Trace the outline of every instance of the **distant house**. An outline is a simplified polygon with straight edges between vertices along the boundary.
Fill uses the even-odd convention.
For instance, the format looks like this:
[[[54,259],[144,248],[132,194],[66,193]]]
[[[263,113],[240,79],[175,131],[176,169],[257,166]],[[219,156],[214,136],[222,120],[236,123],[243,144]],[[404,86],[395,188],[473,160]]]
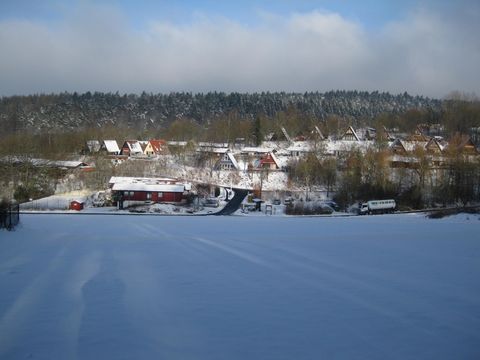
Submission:
[[[465,135],[461,136],[455,137],[449,143],[447,147],[447,148],[458,152],[464,155],[468,155],[470,156],[477,155],[480,153],[479,152],[472,140],[469,136]]]
[[[417,127],[416,131],[412,134],[407,137],[406,139],[407,141],[416,142],[428,142],[431,138],[423,133],[422,130],[422,128],[418,127]]]
[[[112,192],[113,198],[122,203],[126,201],[132,203],[144,202],[165,203],[179,203],[184,201],[191,190],[191,184],[170,178],[145,178],[123,177],[112,177],[109,182]]]
[[[349,126],[345,132],[340,138],[340,140],[353,141],[360,141],[360,139],[356,132],[355,131],[352,126]]]
[[[314,126],[314,130],[312,132],[312,138],[318,140],[326,140],[327,138],[323,133],[318,126]]]
[[[403,154],[404,155],[413,153],[416,149],[426,149],[426,144],[427,146],[428,141],[421,141],[419,137],[418,140],[409,140],[412,138],[408,138],[408,140],[396,139],[390,144],[390,149],[391,149],[393,153],[399,154]]]
[[[245,147],[241,150],[241,154],[245,156],[260,156],[264,155],[273,151],[271,148],[257,147]]]
[[[165,140],[149,140],[144,150],[144,154],[148,156],[164,154],[167,153],[167,145]]]
[[[120,154],[120,150],[119,148],[116,140],[104,140],[102,143],[101,147],[101,151],[105,151],[108,155],[118,155]]]
[[[398,154],[405,155],[407,152],[407,150],[402,140],[400,139],[395,139],[390,145],[390,149],[394,154]]]
[[[97,140],[87,140],[85,146],[85,152],[88,153],[96,153],[100,151],[102,144]]]
[[[308,141],[294,141],[286,150],[286,154],[289,156],[298,157],[303,156],[314,151],[315,147],[315,143]]]
[[[280,164],[278,160],[275,155],[276,154],[271,153],[267,153],[260,159],[259,168],[269,170],[277,170],[281,168]]]
[[[137,140],[129,140],[125,141],[122,147],[121,152],[122,155],[133,156],[142,155],[143,151],[140,142]]]
[[[431,138],[427,143],[425,147],[427,153],[432,154],[439,154],[443,153],[444,149],[446,148],[447,144],[442,142],[441,140],[435,138]]]
[[[206,151],[208,152],[214,149],[228,149],[229,145],[228,143],[224,143],[206,142],[199,142],[197,148],[198,150],[202,151]]]
[[[214,169],[217,170],[239,170],[239,165],[233,154],[230,151],[226,151],[217,162],[215,165]]]

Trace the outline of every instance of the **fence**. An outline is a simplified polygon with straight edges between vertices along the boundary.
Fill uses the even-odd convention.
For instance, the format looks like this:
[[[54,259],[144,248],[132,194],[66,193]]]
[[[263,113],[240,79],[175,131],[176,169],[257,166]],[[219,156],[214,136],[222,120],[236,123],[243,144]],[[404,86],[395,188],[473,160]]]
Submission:
[[[11,205],[4,207],[0,208],[0,229],[2,228],[6,228],[7,230],[11,230],[18,224],[20,219],[19,210],[19,205],[17,204],[13,204],[15,205]]]

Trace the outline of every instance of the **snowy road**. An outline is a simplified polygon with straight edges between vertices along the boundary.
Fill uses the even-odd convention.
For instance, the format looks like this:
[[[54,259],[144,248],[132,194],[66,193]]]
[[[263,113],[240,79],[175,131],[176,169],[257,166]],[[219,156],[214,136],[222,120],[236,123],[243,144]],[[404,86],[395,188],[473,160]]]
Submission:
[[[477,216],[460,216],[439,220],[428,220],[419,215],[405,215],[343,218],[92,216],[23,215],[20,227],[14,232],[0,231],[0,359],[335,359],[480,359],[480,222]]]

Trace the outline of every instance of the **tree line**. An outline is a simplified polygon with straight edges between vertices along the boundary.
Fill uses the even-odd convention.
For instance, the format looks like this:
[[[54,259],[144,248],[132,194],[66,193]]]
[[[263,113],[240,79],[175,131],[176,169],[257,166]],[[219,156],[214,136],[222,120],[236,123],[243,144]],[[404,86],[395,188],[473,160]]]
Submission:
[[[292,108],[305,117],[321,120],[325,120],[330,116],[339,116],[355,123],[374,118],[384,113],[400,114],[410,109],[428,109],[435,113],[440,110],[442,101],[419,96],[412,96],[406,93],[397,95],[387,93],[354,91],[332,91],[324,93],[314,92],[300,93],[270,92],[256,93],[230,93],[216,92],[191,94],[187,93],[153,94],[144,92],[140,95],[96,92],[76,93],[44,94],[4,97],[0,99],[0,129],[5,135],[23,130],[39,132],[44,131],[65,131],[91,127],[100,127],[111,125],[140,130],[152,130],[168,127],[174,120],[187,119],[201,126],[207,126],[216,119],[232,116],[251,121],[262,116],[272,118]]]

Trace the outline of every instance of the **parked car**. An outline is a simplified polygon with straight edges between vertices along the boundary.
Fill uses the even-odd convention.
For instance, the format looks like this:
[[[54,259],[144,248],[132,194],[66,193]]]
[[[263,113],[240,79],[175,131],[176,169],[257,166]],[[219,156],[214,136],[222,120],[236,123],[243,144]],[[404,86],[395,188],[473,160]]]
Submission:
[[[203,205],[206,207],[219,207],[219,200],[216,198],[208,198],[204,200]]]
[[[293,204],[294,201],[292,197],[288,197],[284,200],[284,204],[286,205],[290,205]]]
[[[273,205],[280,205],[281,203],[280,199],[274,199],[273,201]]]
[[[334,201],[332,200],[325,200],[327,201],[323,201],[322,203],[328,206],[334,210],[335,211],[339,211],[340,209],[339,205]]]

